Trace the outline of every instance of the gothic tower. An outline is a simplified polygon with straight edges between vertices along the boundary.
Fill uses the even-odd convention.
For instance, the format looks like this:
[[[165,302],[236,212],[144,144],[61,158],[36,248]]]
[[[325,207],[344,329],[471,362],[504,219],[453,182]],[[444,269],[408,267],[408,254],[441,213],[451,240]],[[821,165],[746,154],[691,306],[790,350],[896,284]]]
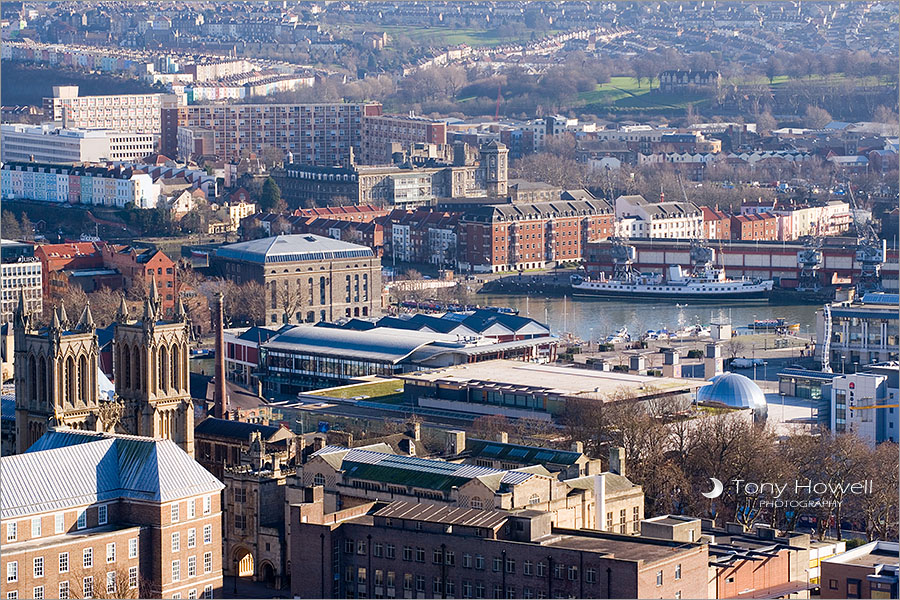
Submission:
[[[508,189],[508,149],[504,144],[494,141],[492,141],[481,147],[481,167],[484,171],[485,186],[489,197],[502,197],[507,195]]]
[[[160,296],[154,279],[151,279],[150,297],[145,301],[142,318],[130,321],[123,298],[117,315],[113,344],[113,357],[116,393],[123,404],[121,422],[123,429],[135,435],[171,439],[193,457],[194,425],[194,413],[189,391],[189,338],[190,326],[183,304],[179,298],[171,321],[160,320]]]
[[[18,305],[14,315],[16,411],[16,436],[17,452],[24,452],[50,427],[59,426],[86,430],[101,431],[115,425],[109,420],[115,412],[107,410],[107,402],[100,402],[97,378],[99,348],[89,304],[85,306],[77,324],[70,323],[64,306],[54,309],[50,326],[37,329],[33,317],[26,309],[24,295],[20,292]]]

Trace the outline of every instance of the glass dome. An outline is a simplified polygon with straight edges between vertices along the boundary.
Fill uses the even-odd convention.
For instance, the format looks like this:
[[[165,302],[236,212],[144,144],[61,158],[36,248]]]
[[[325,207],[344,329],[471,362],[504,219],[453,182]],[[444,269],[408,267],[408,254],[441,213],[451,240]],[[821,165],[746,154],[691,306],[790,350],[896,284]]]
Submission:
[[[758,414],[766,414],[767,406],[764,394],[757,384],[747,377],[737,373],[727,372],[711,378],[710,382],[697,390],[697,403],[714,402],[737,408],[749,408]]]

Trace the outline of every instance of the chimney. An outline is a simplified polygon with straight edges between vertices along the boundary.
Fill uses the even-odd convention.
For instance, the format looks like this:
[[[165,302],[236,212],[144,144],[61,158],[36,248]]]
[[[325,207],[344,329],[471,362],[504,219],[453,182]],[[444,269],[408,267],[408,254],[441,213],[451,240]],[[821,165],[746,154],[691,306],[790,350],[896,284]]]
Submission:
[[[506,432],[499,432],[497,435],[497,441],[501,443],[508,443],[508,433]]]
[[[609,471],[624,477],[626,476],[625,467],[625,449],[622,447],[610,447],[609,452]]]
[[[741,534],[745,533],[744,528],[740,523],[734,522],[727,522],[725,526],[726,533],[731,534]]]
[[[466,450],[466,431],[458,430],[447,431],[447,451],[448,455],[457,455]]]
[[[326,444],[325,436],[315,436],[313,440],[313,451],[316,452],[325,448]]]
[[[216,293],[215,322],[215,371],[214,406],[214,416],[218,418],[227,418],[227,400],[225,378],[225,362],[224,357],[225,353],[224,342],[224,301],[222,292]]]
[[[572,452],[583,453],[583,442],[579,441],[574,441],[571,446],[571,450]]]
[[[596,512],[595,517],[595,529],[605,531],[606,521],[606,486],[605,475],[602,473],[594,476],[594,485],[595,507]]]

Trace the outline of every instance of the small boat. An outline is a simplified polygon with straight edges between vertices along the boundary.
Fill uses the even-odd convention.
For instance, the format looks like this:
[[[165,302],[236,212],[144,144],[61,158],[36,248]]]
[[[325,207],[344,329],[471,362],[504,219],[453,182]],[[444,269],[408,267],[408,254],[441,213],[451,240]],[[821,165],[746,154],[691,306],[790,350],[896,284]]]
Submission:
[[[748,328],[756,330],[770,330],[782,328],[786,326],[785,319],[781,318],[775,318],[771,319],[764,319],[756,320],[752,323],[747,325]]]
[[[613,334],[609,335],[606,339],[606,343],[622,343],[630,341],[630,337],[627,332],[627,327],[623,326],[623,327]]]

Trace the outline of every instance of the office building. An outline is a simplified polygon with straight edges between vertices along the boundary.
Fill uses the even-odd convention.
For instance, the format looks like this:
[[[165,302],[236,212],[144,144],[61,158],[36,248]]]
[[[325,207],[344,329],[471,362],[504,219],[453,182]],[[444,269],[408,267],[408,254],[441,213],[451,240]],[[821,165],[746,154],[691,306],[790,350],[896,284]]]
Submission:
[[[14,124],[2,124],[0,128],[0,153],[4,162],[21,161],[32,161],[40,163],[64,163],[118,161],[139,161],[159,150],[159,134],[69,128],[65,129],[52,124],[36,125]]]
[[[437,505],[430,502],[395,501],[388,504],[372,503],[325,512],[324,502],[317,500],[291,506],[289,526],[292,594],[316,598],[357,597],[561,598],[566,597],[646,598],[707,598],[707,546],[695,544],[552,526],[549,513],[531,509],[514,512],[470,509]]]
[[[873,541],[822,561],[821,566],[820,587],[822,599],[855,598],[893,598],[898,596],[898,574],[900,574],[900,562],[898,558],[900,547],[897,542],[887,541]]]
[[[351,243],[309,234],[301,235],[283,235],[222,246],[211,255],[211,268],[218,274],[238,284],[254,280],[266,288],[266,323],[310,323],[335,320],[342,317],[375,315],[381,311],[381,261],[370,248]]]
[[[170,440],[61,429],[46,431],[26,453],[0,458],[0,483],[3,501],[0,522],[4,542],[0,568],[5,575],[3,590],[7,598],[222,598],[222,517],[219,494],[224,486]],[[48,476],[48,465],[52,465],[52,476]]]
[[[18,302],[20,293],[24,294],[25,306],[27,310],[37,313],[41,313],[43,300],[42,289],[42,264],[39,259],[35,258],[35,248],[32,244],[3,239],[0,243],[0,263],[0,279],[2,279],[2,291],[0,295],[0,324],[11,322]]]

